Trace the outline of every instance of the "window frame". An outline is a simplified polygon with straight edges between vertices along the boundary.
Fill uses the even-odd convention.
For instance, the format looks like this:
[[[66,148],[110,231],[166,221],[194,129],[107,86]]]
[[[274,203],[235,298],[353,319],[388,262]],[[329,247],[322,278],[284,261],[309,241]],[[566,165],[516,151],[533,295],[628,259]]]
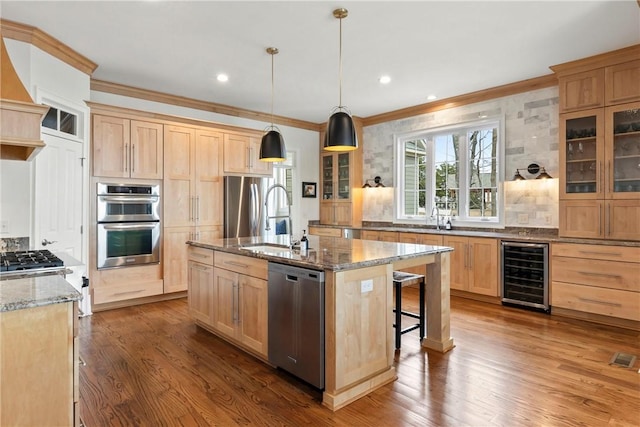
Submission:
[[[395,206],[394,223],[436,225],[436,220],[430,218],[430,213],[434,205],[435,191],[435,184],[426,189],[425,215],[404,215],[405,169],[405,142],[421,139],[426,140],[427,172],[433,178],[431,182],[435,182],[435,145],[433,141],[436,135],[440,135],[444,133],[463,133],[468,136],[470,130],[477,130],[491,126],[495,127],[498,131],[496,153],[497,166],[496,171],[496,200],[497,217],[478,217],[466,216],[469,209],[469,197],[471,190],[469,179],[470,172],[468,140],[465,136],[464,147],[460,152],[459,165],[460,163],[459,188],[460,198],[458,208],[460,215],[451,217],[454,226],[465,226],[483,228],[504,228],[505,216],[504,195],[505,141],[504,116],[494,116],[466,122],[417,130],[394,135],[394,180],[395,184],[394,197]]]

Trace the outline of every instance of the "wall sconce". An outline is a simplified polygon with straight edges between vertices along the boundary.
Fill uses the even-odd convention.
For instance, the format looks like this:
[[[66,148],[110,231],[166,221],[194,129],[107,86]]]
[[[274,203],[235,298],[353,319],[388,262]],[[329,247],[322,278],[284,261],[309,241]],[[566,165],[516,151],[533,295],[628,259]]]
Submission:
[[[371,184],[369,184],[372,180],[375,185],[373,185],[373,187],[377,187],[375,188],[382,187],[386,187],[382,184],[381,179],[381,177],[380,176],[376,176],[373,180],[369,179],[366,180],[364,186],[363,184],[362,188],[371,188],[372,186]]]
[[[517,169],[513,177],[512,181],[527,180],[520,173],[521,170],[526,170],[530,174],[534,175],[538,174],[535,179],[550,179],[552,178],[546,171],[544,167],[542,167],[535,163],[530,163],[526,169]]]

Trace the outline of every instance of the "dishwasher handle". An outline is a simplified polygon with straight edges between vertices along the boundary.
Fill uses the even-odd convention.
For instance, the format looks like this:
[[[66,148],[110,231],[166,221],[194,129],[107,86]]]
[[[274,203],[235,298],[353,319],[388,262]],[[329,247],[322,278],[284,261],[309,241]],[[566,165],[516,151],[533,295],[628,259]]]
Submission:
[[[286,274],[286,280],[292,282],[298,282],[298,276],[290,275],[291,274]]]

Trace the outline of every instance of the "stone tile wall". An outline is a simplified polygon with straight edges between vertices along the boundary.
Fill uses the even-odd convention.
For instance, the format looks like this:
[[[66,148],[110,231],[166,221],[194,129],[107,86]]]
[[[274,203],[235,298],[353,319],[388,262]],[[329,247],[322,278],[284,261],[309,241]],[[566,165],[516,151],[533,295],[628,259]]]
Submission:
[[[363,180],[379,176],[388,188],[394,185],[394,164],[393,151],[394,135],[423,130],[476,120],[481,116],[494,117],[503,115],[505,128],[505,178],[503,176],[505,197],[505,226],[558,228],[558,199],[557,178],[544,185],[541,180],[528,182],[520,186],[512,185],[511,180],[516,169],[526,168],[531,162],[544,166],[551,176],[558,178],[558,87],[547,88],[496,99],[480,103],[463,106],[366,127],[363,131]],[[393,191],[389,189],[368,189],[364,194],[363,221],[393,221]],[[534,177],[522,170],[523,175],[528,180]],[[528,219],[524,223],[525,213]]]

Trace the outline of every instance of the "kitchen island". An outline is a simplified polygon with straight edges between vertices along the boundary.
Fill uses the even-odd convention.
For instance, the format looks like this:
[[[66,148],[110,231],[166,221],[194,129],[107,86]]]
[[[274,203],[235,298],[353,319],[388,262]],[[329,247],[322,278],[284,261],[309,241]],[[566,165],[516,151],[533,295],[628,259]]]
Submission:
[[[82,295],[59,274],[37,277],[29,277],[0,280],[0,425],[29,425],[33,426],[58,425],[79,425],[78,403],[78,365],[77,324],[78,302]]]
[[[325,389],[323,395],[323,404],[331,409],[336,410],[396,379],[394,365],[393,298],[392,279],[394,270],[427,265],[426,298],[427,327],[423,347],[445,353],[453,347],[449,321],[449,253],[453,249],[448,247],[309,236],[309,252],[305,254],[287,248],[288,236],[277,236],[204,241],[189,241],[195,262],[200,256],[203,268],[190,270],[189,305],[193,316],[199,325],[236,343],[266,361],[266,312],[267,262],[276,262],[325,272]],[[228,299],[231,304],[216,305],[215,299],[225,292],[216,287],[216,281],[226,278],[239,283],[238,287],[248,289],[239,295]],[[239,314],[227,315],[225,306],[240,306]],[[225,269],[235,269],[231,277]],[[237,323],[234,327],[225,318]]]

